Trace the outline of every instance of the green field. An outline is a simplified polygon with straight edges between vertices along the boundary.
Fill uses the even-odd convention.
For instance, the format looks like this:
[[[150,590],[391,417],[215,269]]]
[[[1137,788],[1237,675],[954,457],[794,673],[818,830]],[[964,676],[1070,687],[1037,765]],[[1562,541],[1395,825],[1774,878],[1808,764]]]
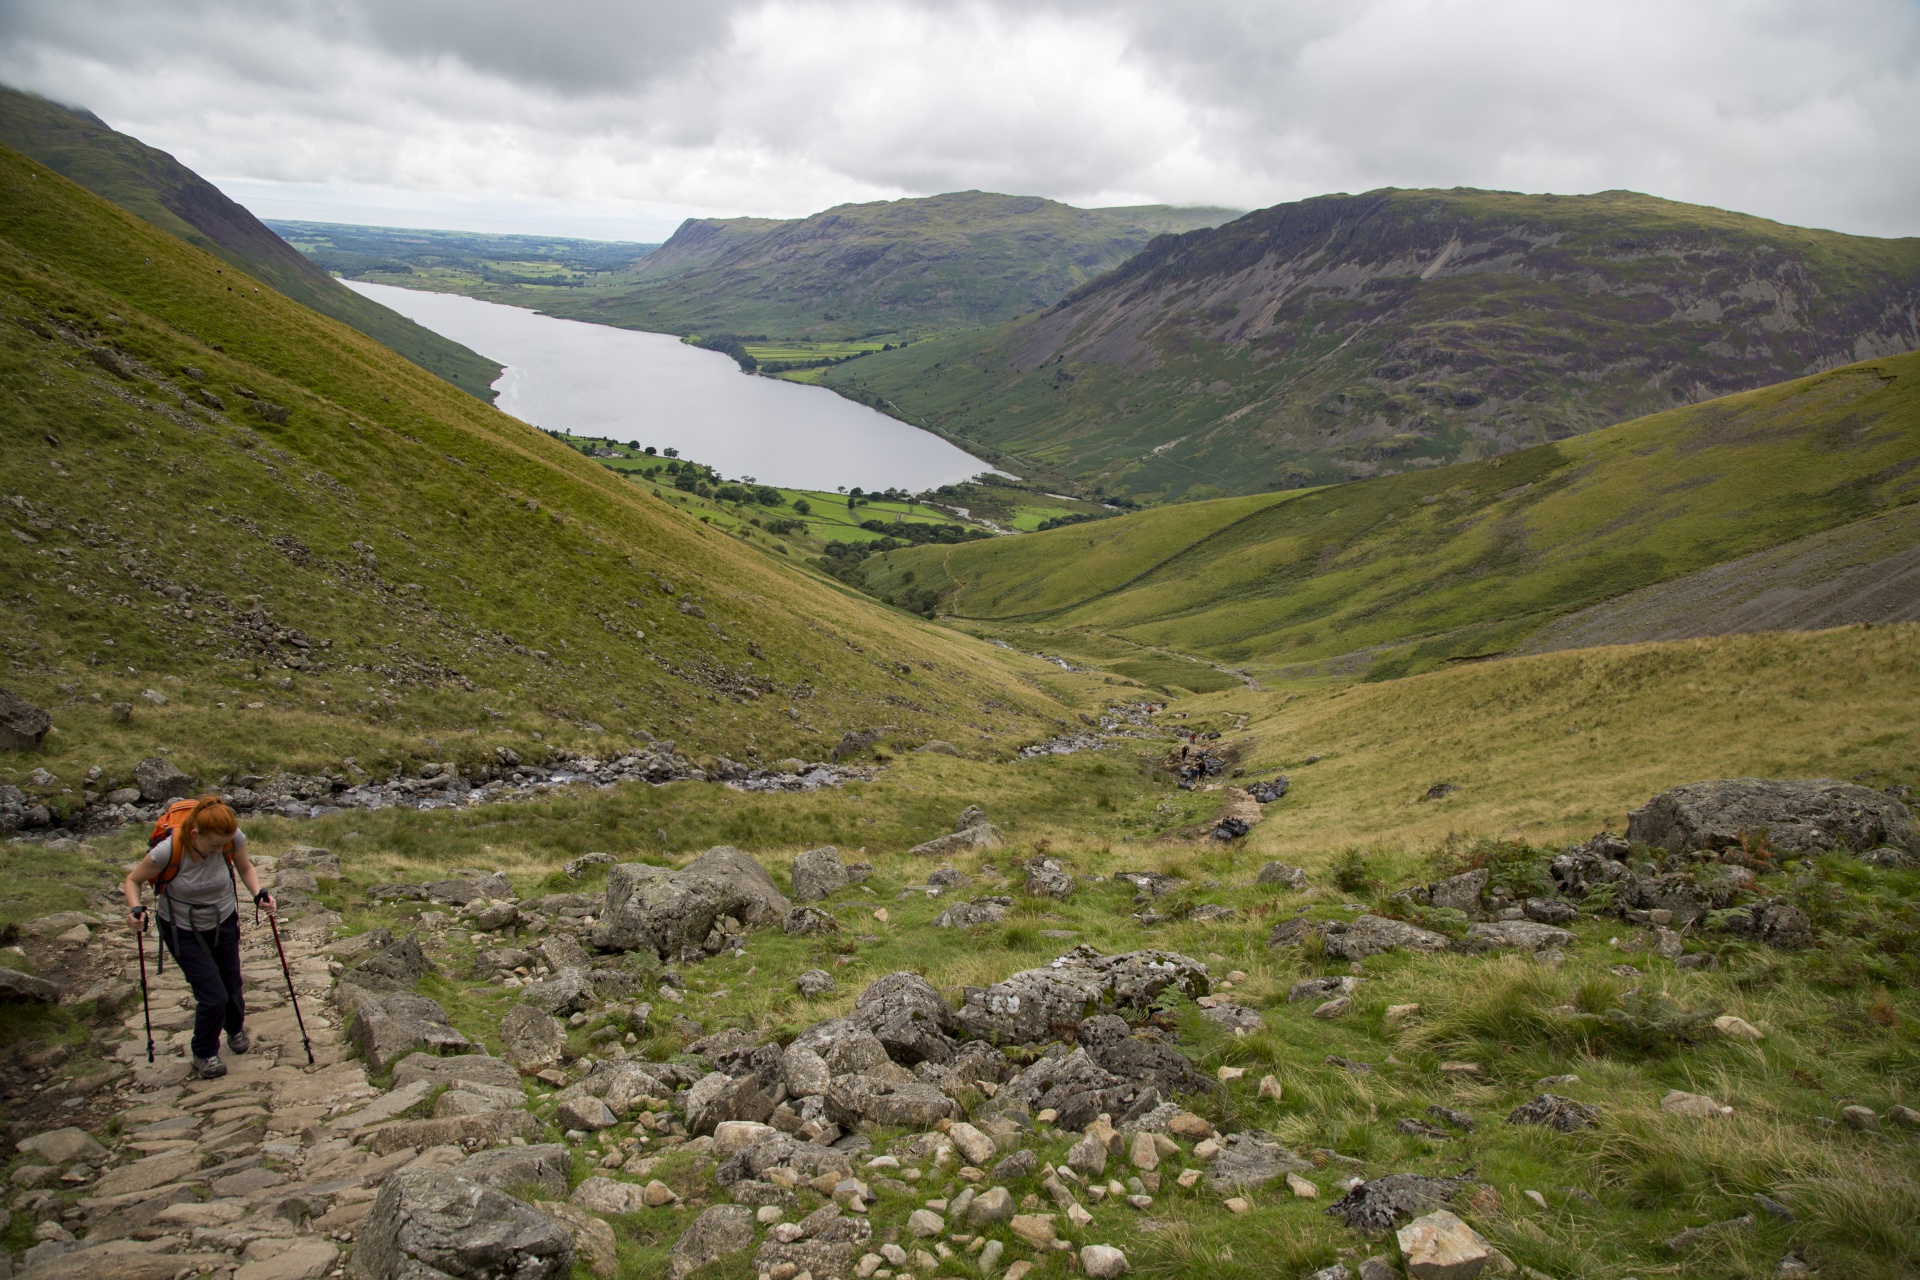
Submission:
[[[1099,633],[1272,674],[1340,659],[1377,677],[1425,669],[1451,658],[1503,651],[1565,611],[1920,499],[1910,462],[1920,451],[1920,354],[1863,363],[1488,460],[1324,489],[1174,506],[1084,526],[944,551],[902,550],[866,562],[865,581],[884,597],[907,571],[940,588],[946,613],[1001,633],[1013,626],[1070,643],[1074,633]]]

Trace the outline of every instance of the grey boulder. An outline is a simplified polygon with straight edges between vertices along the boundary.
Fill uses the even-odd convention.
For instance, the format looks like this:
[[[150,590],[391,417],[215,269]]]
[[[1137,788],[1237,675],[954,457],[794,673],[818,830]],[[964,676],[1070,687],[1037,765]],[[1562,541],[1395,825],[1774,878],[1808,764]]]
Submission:
[[[688,1130],[695,1135],[710,1134],[718,1124],[728,1121],[751,1121],[764,1123],[772,1116],[777,1104],[772,1093],[755,1073],[735,1078],[717,1070],[701,1078],[686,1091],[683,1102]]]
[[[847,1075],[833,1078],[825,1094],[825,1107],[828,1117],[844,1128],[853,1129],[865,1126],[927,1130],[944,1118],[958,1118],[961,1113],[958,1104],[935,1086],[918,1082],[900,1082],[867,1075]]]
[[[1056,1037],[1061,1027],[1075,1027],[1092,1015],[1124,1009],[1143,1010],[1170,987],[1193,999],[1208,993],[1205,965],[1178,953],[1147,949],[1104,957],[1093,947],[1083,945],[1039,968],[1021,971],[987,988],[967,988],[962,1008],[954,1016],[968,1035],[998,1044],[1039,1042]]]
[[[790,876],[794,899],[801,902],[809,902],[823,899],[847,886],[847,875],[836,848],[828,846],[803,852],[795,858],[790,870]]]
[[[159,804],[188,796],[194,789],[195,779],[162,757],[149,757],[139,762],[134,769],[134,775],[143,803]]]
[[[1024,891],[1031,896],[1041,896],[1063,899],[1070,897],[1076,886],[1075,878],[1056,861],[1050,858],[1036,858],[1027,864],[1028,873]]]
[[[382,995],[367,995],[360,999],[354,1010],[350,1035],[372,1073],[383,1072],[405,1055],[418,1051],[437,1053],[464,1053],[474,1048],[469,1040],[449,1025],[445,1012],[435,1001],[403,991]]]
[[[23,752],[39,750],[52,723],[50,714],[7,690],[0,690],[0,750]]]
[[[595,985],[580,968],[567,967],[557,970],[550,979],[525,985],[521,988],[520,1002],[550,1015],[565,1015],[586,1010],[596,1001]]]
[[[1389,917],[1363,915],[1349,924],[1333,923],[1326,925],[1323,944],[1327,955],[1341,959],[1358,960],[1396,950],[1439,952],[1447,949],[1449,941],[1444,935]]]
[[[1528,920],[1503,920],[1487,923],[1478,923],[1468,926],[1468,940],[1489,947],[1513,947],[1537,951],[1544,951],[1568,946],[1574,942],[1575,936],[1568,930]]]
[[[1256,876],[1255,881],[1256,885],[1278,885],[1297,890],[1305,890],[1308,886],[1307,878],[1304,870],[1275,861],[1264,864]]]
[[[668,1280],[676,1280],[712,1262],[752,1246],[757,1232],[753,1210],[741,1205],[722,1204],[708,1207],[683,1231],[670,1250],[666,1273]]]
[[[921,976],[906,972],[896,972],[879,978],[862,991],[856,1000],[852,1019],[871,1031],[895,1063],[910,1066],[922,1061],[946,1062],[956,1051],[951,1033],[958,1028],[955,1015],[941,995]]]
[[[1013,900],[1006,897],[988,897],[968,901],[956,902],[933,921],[934,926],[941,928],[962,928],[1001,923],[1006,919]]]
[[[602,913],[593,929],[593,945],[607,950],[649,950],[664,960],[675,957],[685,948],[700,948],[717,923],[728,916],[750,925],[767,923],[784,915],[794,905],[780,892],[762,866],[738,849],[719,845],[678,871],[639,863],[620,864],[610,869]]]
[[[1738,847],[1744,839],[1764,835],[1771,848],[1786,853],[1809,853],[1842,848],[1858,852],[1885,845],[1920,854],[1910,811],[1896,798],[1863,786],[1829,781],[1781,781],[1758,779],[1732,779],[1695,783],[1663,792],[1629,815],[1628,840],[1677,853]]]
[[[51,981],[10,968],[0,966],[0,999],[57,1004],[61,996],[61,989]]]
[[[518,1004],[500,1022],[500,1036],[507,1060],[521,1070],[536,1070],[554,1064],[563,1056],[567,1044],[564,1026],[555,1019],[530,1005]]]
[[[1210,1186],[1218,1192],[1256,1187],[1292,1172],[1299,1172],[1312,1168],[1309,1163],[1287,1148],[1273,1141],[1264,1133],[1254,1131],[1228,1135],[1224,1140],[1222,1150],[1211,1163],[1206,1175]]]
[[[389,1176],[358,1231],[351,1266],[356,1280],[566,1280],[574,1264],[572,1231],[559,1222],[482,1181],[453,1170],[402,1170]]]
[[[416,936],[410,935],[390,944],[361,962],[343,981],[375,991],[392,991],[412,988],[432,968]]]
[[[502,1190],[526,1186],[538,1187],[547,1199],[563,1199],[567,1194],[569,1177],[572,1167],[572,1153],[566,1146],[555,1143],[518,1147],[510,1146],[495,1148],[474,1154],[456,1168],[463,1175]]]

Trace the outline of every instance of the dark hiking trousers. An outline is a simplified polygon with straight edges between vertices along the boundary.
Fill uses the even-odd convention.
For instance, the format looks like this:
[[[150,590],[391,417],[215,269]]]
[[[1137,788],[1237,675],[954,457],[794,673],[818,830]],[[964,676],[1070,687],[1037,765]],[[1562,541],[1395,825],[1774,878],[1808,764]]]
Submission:
[[[215,928],[196,931],[184,924],[185,910],[179,927],[162,919],[158,923],[160,936],[193,991],[196,1004],[192,1051],[194,1058],[209,1059],[218,1053],[222,1030],[230,1034],[243,1029],[245,1013],[243,1000],[237,913],[230,915]]]

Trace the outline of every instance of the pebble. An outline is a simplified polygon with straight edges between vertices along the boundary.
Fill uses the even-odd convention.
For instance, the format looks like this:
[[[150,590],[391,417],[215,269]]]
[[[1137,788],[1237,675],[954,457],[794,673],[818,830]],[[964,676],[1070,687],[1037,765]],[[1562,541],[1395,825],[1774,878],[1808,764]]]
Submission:
[[[1224,1200],[1224,1206],[1228,1211],[1237,1215],[1247,1213],[1251,1207],[1250,1201],[1242,1197],[1235,1196]]]

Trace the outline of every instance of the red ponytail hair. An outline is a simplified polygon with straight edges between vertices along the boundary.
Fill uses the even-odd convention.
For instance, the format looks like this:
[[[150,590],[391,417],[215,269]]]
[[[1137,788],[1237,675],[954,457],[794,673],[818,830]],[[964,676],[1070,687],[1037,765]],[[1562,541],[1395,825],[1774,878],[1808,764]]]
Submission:
[[[232,810],[216,795],[208,794],[199,798],[179,828],[179,839],[184,842],[180,851],[199,861],[203,856],[199,851],[195,839],[198,833],[224,837],[226,845],[231,846],[233,837],[238,828],[236,818]]]

